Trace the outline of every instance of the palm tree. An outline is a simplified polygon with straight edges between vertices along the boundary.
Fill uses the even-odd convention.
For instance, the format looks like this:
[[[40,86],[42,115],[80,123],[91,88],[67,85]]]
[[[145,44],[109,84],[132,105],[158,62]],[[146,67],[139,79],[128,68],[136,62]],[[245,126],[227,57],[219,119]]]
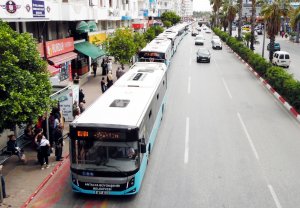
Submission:
[[[210,0],[210,4],[213,5],[213,11],[216,15],[216,19],[215,26],[218,26],[219,24],[219,10],[222,4],[222,0]]]
[[[242,22],[242,12],[243,4],[243,0],[238,0],[238,9],[239,13],[238,28],[238,39],[241,40],[242,38],[241,34]]]
[[[232,34],[232,23],[234,20],[237,12],[237,8],[233,5],[232,6],[232,1],[228,8],[227,17],[229,24],[229,33],[231,37]]]
[[[282,15],[284,18],[283,22],[283,26],[282,27],[284,32],[286,33],[286,26],[288,14],[289,14],[292,8],[290,4],[291,1],[289,0],[281,0],[280,5],[281,3],[281,11]]]
[[[250,49],[253,50],[254,50],[254,48],[255,36],[254,38],[255,32],[254,34],[256,19],[256,0],[252,0],[252,8],[251,23],[251,34]]]
[[[296,41],[298,44],[299,40],[299,35],[300,31],[299,27],[300,21],[300,7],[296,8],[298,9],[291,9],[291,12],[289,13],[291,28],[292,28],[294,32],[295,30],[297,34],[296,37]]]
[[[269,58],[270,62],[272,61],[273,57],[274,49],[275,37],[278,33],[280,29],[280,25],[281,11],[280,7],[279,2],[280,1],[276,0],[270,4],[264,5],[262,9],[262,14],[263,14],[265,19],[267,22],[267,28],[265,28],[270,39],[270,43]]]

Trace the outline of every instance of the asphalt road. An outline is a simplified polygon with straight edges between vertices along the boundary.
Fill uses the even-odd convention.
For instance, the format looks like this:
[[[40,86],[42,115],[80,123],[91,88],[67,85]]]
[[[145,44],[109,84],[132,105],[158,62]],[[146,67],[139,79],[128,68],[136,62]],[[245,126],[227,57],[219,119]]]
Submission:
[[[204,46],[209,48],[212,53],[211,63],[196,63],[196,51],[200,46],[194,46],[194,38],[189,33],[183,40],[172,60],[168,75],[168,103],[160,130],[149,163],[140,193],[132,197],[105,197],[76,195],[71,192],[69,180],[69,165],[67,161],[58,172],[32,202],[29,207],[122,207],[164,208],[168,207],[177,208],[185,207],[190,208],[198,207],[209,208],[294,208],[300,206],[300,182],[298,178],[300,174],[300,167],[299,163],[300,153],[299,124],[261,84],[231,52],[224,47],[223,50],[212,50],[210,42],[212,34],[205,34],[206,41]]]

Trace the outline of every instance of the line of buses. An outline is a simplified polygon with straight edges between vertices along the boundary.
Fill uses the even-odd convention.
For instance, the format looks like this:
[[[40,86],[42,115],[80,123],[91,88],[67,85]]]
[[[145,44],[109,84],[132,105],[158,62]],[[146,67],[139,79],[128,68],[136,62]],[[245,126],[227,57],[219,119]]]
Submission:
[[[148,162],[163,115],[166,104],[167,76],[167,69],[179,43],[187,32],[187,24],[180,24],[167,30],[152,41],[139,53],[139,60],[100,97],[76,119],[70,125],[70,138],[71,182],[73,191],[79,193],[103,195],[132,195],[137,193],[140,189]]]

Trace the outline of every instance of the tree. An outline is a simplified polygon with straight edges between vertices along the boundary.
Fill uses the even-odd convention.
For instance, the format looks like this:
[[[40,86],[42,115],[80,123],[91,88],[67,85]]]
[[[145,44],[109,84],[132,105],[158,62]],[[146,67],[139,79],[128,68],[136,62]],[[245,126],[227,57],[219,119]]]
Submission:
[[[115,33],[107,38],[104,43],[106,50],[109,54],[115,58],[115,60],[119,62],[122,66],[123,67],[125,63],[126,64],[130,63],[131,58],[136,54],[137,50],[137,46],[134,41],[133,31],[129,28],[121,29],[120,28],[115,31]]]
[[[263,6],[262,11],[261,13],[264,15],[264,19],[265,19],[267,23],[267,27],[266,30],[268,35],[270,39],[270,43],[269,58],[270,62],[272,62],[274,50],[275,37],[278,33],[280,29],[280,22],[281,12],[280,7],[277,0],[276,0],[271,3],[272,4],[267,4]]]
[[[236,6],[232,5],[232,2],[229,3],[231,3],[228,8],[227,17],[229,24],[229,33],[231,37],[232,34],[232,22],[234,21],[237,11]]]
[[[299,40],[299,35],[300,29],[299,31],[300,15],[300,7],[296,8],[298,9],[291,9],[291,11],[289,15],[290,19],[291,29],[292,27],[293,31],[296,31],[296,41],[298,44]]]
[[[172,26],[172,23],[169,21],[167,20],[163,22],[164,27],[167,27],[168,28]]]
[[[170,21],[172,25],[174,25],[178,23],[181,19],[180,16],[179,16],[174,12],[172,11],[168,11],[161,14],[161,20],[162,22],[166,21]]]
[[[239,15],[238,24],[238,39],[241,40],[242,38],[241,29],[242,31],[242,14],[243,4],[243,0],[238,0],[238,15],[239,13],[238,17]]]
[[[256,0],[252,0],[252,8],[251,23],[251,34],[250,49],[253,50],[254,50],[255,36],[255,31],[256,15]]]
[[[222,0],[210,0],[210,3],[213,7],[213,11],[215,14],[216,19],[215,17],[215,22],[214,24],[215,26],[219,26],[219,12],[220,8],[222,5]]]
[[[147,30],[144,34],[144,37],[147,42],[150,42],[151,41],[157,36],[165,30],[162,27],[158,26],[153,26],[148,29]]]
[[[147,43],[144,37],[144,35],[138,32],[135,32],[133,37],[134,41],[134,42],[136,45],[136,53],[138,53],[141,49],[145,47]]]
[[[51,92],[51,85],[49,79],[49,75],[46,69],[46,62],[41,59],[37,48],[37,44],[30,34],[26,33],[19,34],[11,29],[7,23],[0,21],[0,72],[0,129],[1,133],[5,129],[14,129],[15,126],[37,120],[37,117],[41,115],[48,110],[52,102],[50,98]]]

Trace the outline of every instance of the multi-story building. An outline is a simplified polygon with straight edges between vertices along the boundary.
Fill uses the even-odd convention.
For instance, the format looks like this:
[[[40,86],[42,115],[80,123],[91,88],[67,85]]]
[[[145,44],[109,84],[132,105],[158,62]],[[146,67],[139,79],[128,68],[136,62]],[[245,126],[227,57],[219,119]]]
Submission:
[[[193,1],[191,0],[182,0],[181,3],[181,16],[184,18],[190,18],[193,14]]]

